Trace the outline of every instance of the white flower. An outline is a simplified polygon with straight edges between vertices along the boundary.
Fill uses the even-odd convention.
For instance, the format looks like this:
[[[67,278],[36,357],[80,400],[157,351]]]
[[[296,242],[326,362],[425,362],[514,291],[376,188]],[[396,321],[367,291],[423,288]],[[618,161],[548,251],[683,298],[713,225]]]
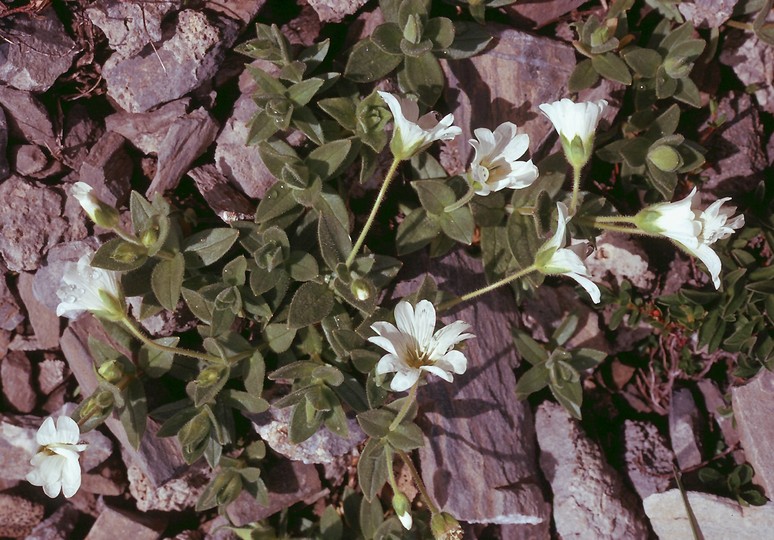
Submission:
[[[532,184],[538,177],[538,170],[531,160],[525,162],[517,160],[529,149],[529,136],[525,134],[517,134],[517,126],[510,122],[505,122],[496,128],[494,132],[484,128],[479,128],[474,131],[475,139],[468,140],[475,150],[474,158],[471,164],[471,175],[476,189],[475,194],[483,196],[506,188],[515,189],[524,188]]]
[[[565,98],[557,102],[541,104],[539,108],[551,121],[559,135],[567,159],[573,167],[581,167],[587,163],[590,158],[593,147],[595,132],[603,110],[607,105],[607,100],[600,100],[593,102],[581,102],[577,103]]]
[[[81,206],[93,222],[105,228],[113,228],[118,224],[119,218],[117,210],[101,201],[93,192],[93,188],[89,185],[83,182],[76,182],[73,186],[71,193],[79,202]]]
[[[600,302],[601,294],[598,286],[589,279],[590,275],[580,255],[584,256],[587,246],[584,242],[565,248],[565,236],[567,223],[570,219],[566,206],[562,202],[557,202],[558,220],[557,228],[553,236],[538,249],[536,256],[536,265],[543,274],[550,275],[565,275],[575,280],[588,292],[595,304]]]
[[[79,488],[81,483],[81,471],[79,463],[79,453],[86,449],[87,444],[79,444],[80,432],[78,425],[73,419],[67,416],[62,416],[57,419],[56,428],[53,419],[48,416],[37,432],[36,439],[40,447],[39,452],[29,461],[33,468],[26,476],[27,481],[36,486],[42,486],[47,496],[54,498],[58,496],[60,491],[68,498],[73,496]]]
[[[75,319],[84,311],[88,311],[94,314],[108,319],[115,320],[122,318],[125,312],[124,302],[118,273],[104,269],[92,267],[91,262],[93,254],[89,253],[82,256],[77,263],[67,263],[57,295],[61,300],[56,311],[57,315]]]
[[[398,98],[387,92],[379,91],[378,93],[390,108],[394,122],[394,130],[390,146],[393,155],[400,160],[406,160],[419,153],[437,140],[450,140],[462,133],[460,128],[452,125],[454,120],[452,114],[448,114],[439,121],[434,111],[419,117],[419,108],[415,101],[404,98]]]
[[[453,374],[463,374],[467,367],[467,360],[463,353],[454,349],[457,344],[475,336],[467,332],[471,327],[463,321],[456,321],[435,332],[436,314],[433,304],[426,300],[420,300],[415,308],[407,301],[400,301],[394,310],[397,327],[389,322],[376,322],[371,327],[378,335],[372,337],[368,340],[388,352],[379,361],[376,367],[376,375],[392,372],[396,373],[391,383],[392,391],[405,391],[417,382],[422,371],[430,372],[449,382],[453,380]]]

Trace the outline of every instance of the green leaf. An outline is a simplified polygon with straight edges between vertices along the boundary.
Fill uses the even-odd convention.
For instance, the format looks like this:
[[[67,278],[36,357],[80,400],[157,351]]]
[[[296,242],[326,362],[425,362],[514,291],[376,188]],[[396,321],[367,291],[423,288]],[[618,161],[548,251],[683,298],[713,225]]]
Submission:
[[[118,238],[112,238],[105,243],[98,249],[93,258],[91,264],[96,267],[109,270],[125,272],[139,268],[146,262],[148,258],[146,254],[147,250],[144,247],[135,245]]]
[[[376,27],[370,37],[373,43],[377,46],[384,52],[391,55],[396,55],[403,56],[400,45],[403,38],[403,33],[398,25],[394,23],[387,22]]]
[[[119,418],[126,432],[129,442],[135,450],[139,447],[146,428],[147,416],[147,402],[144,388],[142,383],[139,379],[135,378],[129,384],[124,392],[124,405],[119,411]]]
[[[568,90],[574,93],[593,86],[599,79],[599,75],[596,70],[590,59],[584,59],[576,65],[568,81]]]
[[[439,220],[442,231],[449,237],[457,241],[469,246],[472,242],[475,226],[471,210],[466,205],[449,213],[442,214]]]
[[[182,295],[190,311],[199,319],[206,324],[210,324],[212,320],[213,308],[213,303],[205,298],[203,295],[196,291],[182,287]]]
[[[353,162],[357,155],[359,149],[359,145],[353,143],[353,139],[343,139],[322,145],[311,152],[305,162],[311,172],[319,177],[323,181],[340,174]]]
[[[398,72],[398,79],[401,89],[406,93],[412,93],[417,95],[421,103],[428,107],[432,107],[441,95],[445,82],[442,70],[438,61],[434,55],[429,51],[417,57],[409,56],[405,57],[403,69]]]
[[[520,355],[531,364],[536,365],[545,362],[548,358],[548,353],[542,346],[525,332],[519,329],[513,329],[512,332],[514,343]]]
[[[376,496],[381,490],[387,479],[387,450],[384,441],[371,438],[367,443],[362,453],[358,462],[358,476],[359,484],[367,501],[373,501]]]
[[[243,383],[246,391],[252,395],[261,397],[263,389],[265,376],[265,362],[261,353],[256,350],[249,358],[244,361],[243,374]]]
[[[378,498],[374,498],[369,501],[366,497],[360,503],[359,519],[360,531],[364,538],[374,539],[382,537],[377,535],[379,527],[381,526],[384,520],[384,512]]]
[[[599,55],[596,55],[591,58],[592,65],[597,72],[604,77],[610,80],[631,86],[632,80],[631,73],[623,60],[617,54],[610,52]]]
[[[357,122],[356,113],[357,101],[349,97],[336,97],[321,99],[316,104],[344,128],[353,132],[357,129]]]
[[[316,433],[322,424],[323,420],[323,413],[319,411],[311,411],[311,417],[304,402],[302,402],[295,407],[292,413],[289,433],[291,442],[295,444],[301,443]]]
[[[639,75],[643,77],[650,78],[655,77],[658,69],[662,62],[662,58],[660,54],[652,49],[633,47],[627,50],[623,53],[623,57],[627,64]]]
[[[437,17],[428,20],[424,28],[423,38],[431,40],[434,51],[441,51],[447,49],[454,42],[455,32],[455,27],[450,19],[443,17]]]
[[[425,445],[425,441],[422,431],[419,426],[412,422],[401,423],[401,424],[387,434],[387,441],[395,448],[408,452],[412,451]]]
[[[140,194],[133,190],[130,195],[130,212],[132,219],[132,226],[135,234],[139,235],[147,230],[152,224],[152,219],[157,213],[151,204]]]
[[[163,259],[154,267],[151,278],[151,282],[154,294],[161,306],[170,311],[175,311],[180,296],[183,279],[185,271],[185,260],[182,253],[176,252],[172,259]]]
[[[257,223],[263,224],[287,214],[298,205],[293,196],[293,190],[281,183],[275,183],[269,190],[259,204],[256,210],[256,215],[255,219]]]
[[[530,395],[544,388],[549,382],[549,372],[544,362],[535,365],[522,375],[516,384],[515,391],[517,399],[524,400]]]
[[[320,531],[322,538],[321,540],[341,540],[344,532],[344,525],[342,520],[335,508],[331,505],[328,505],[323,512],[320,518]]]
[[[291,346],[296,334],[296,330],[288,327],[286,324],[280,323],[268,324],[263,332],[266,340],[269,346],[274,352],[279,353],[287,351]]]
[[[339,220],[331,213],[327,212],[320,212],[318,222],[318,239],[322,257],[329,269],[334,270],[338,264],[345,261],[352,249],[352,244],[348,233],[341,224]]]
[[[199,407],[207,403],[211,403],[227,382],[230,374],[230,369],[225,366],[217,366],[213,365],[202,370],[196,380],[191,383],[193,386],[193,398],[195,406]]]
[[[472,57],[484,51],[493,38],[483,25],[465,21],[454,21],[455,31],[454,41],[446,50],[446,57],[454,60],[458,60]]]
[[[291,277],[295,281],[310,281],[316,279],[319,275],[319,267],[316,259],[311,254],[300,251],[292,251],[287,262],[287,269]]]
[[[288,89],[287,94],[296,106],[303,106],[309,103],[320,88],[324,81],[318,78],[311,78],[295,84]]]
[[[565,381],[562,386],[550,385],[551,392],[557,400],[566,410],[570,415],[579,420],[582,420],[581,407],[583,395],[580,381]]]
[[[369,37],[358,42],[352,49],[345,68],[344,75],[351,80],[358,83],[365,83],[375,81],[384,77],[396,68],[400,64],[403,59],[402,55],[391,54],[375,44]]]
[[[368,436],[375,438],[384,438],[389,432],[389,427],[395,418],[396,414],[392,411],[385,409],[371,409],[357,415],[357,422]]]
[[[398,226],[396,238],[397,255],[405,255],[418,250],[426,246],[441,232],[441,228],[437,220],[430,217],[423,208],[417,208],[409,213]]]
[[[186,267],[194,269],[210,265],[218,260],[226,254],[236,241],[239,235],[238,230],[229,228],[216,228],[202,231],[195,234],[185,239],[183,245]]]
[[[138,366],[146,375],[152,378],[157,378],[167,373],[172,368],[174,357],[174,353],[157,349],[144,344],[140,349],[138,356]],[[175,347],[179,341],[179,337],[166,337],[153,340],[154,342],[167,347]]]
[[[440,215],[444,213],[445,207],[454,203],[457,199],[455,193],[452,188],[442,181],[436,180],[420,180],[411,182],[411,186],[416,192],[424,209],[431,214]]]
[[[294,296],[291,302],[288,317],[288,327],[296,329],[315,324],[319,322],[330,313],[334,306],[335,302],[332,291],[325,285],[310,281],[303,283]]]

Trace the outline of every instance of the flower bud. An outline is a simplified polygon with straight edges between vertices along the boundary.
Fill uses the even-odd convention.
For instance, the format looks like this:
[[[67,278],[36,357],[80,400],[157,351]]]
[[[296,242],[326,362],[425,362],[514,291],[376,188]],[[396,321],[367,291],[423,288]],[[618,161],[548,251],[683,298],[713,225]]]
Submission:
[[[87,410],[90,406],[92,402],[98,407],[103,410],[113,406],[115,401],[115,399],[112,393],[106,390],[101,392],[94,397],[87,406],[83,409],[82,413],[82,417],[87,416],[87,412],[91,413],[93,410]]]
[[[84,210],[89,216],[95,224],[108,229],[113,229],[118,225],[119,219],[119,215],[117,210],[103,202],[94,195],[92,187],[84,182],[77,182],[73,187],[71,193],[79,202]]]
[[[211,386],[215,384],[220,380],[222,372],[222,367],[212,366],[201,371],[196,380],[196,385],[200,387],[207,387]]]
[[[405,529],[410,530],[413,523],[411,512],[411,504],[407,497],[402,492],[396,492],[393,497],[392,502],[393,509],[394,509],[398,518]]]
[[[141,235],[140,240],[143,245],[148,248],[156,244],[159,238],[159,230],[157,226],[154,226],[144,231]]]
[[[113,359],[101,364],[97,370],[100,376],[106,381],[112,384],[115,384],[121,380],[124,376],[124,371],[122,366],[117,360]]]
[[[442,513],[433,515],[431,521],[431,530],[435,540],[461,540],[463,537],[463,531],[458,521],[453,516],[443,511]]]
[[[368,286],[368,282],[360,278],[353,280],[350,286],[350,289],[352,293],[358,300],[363,301],[368,300],[371,295],[371,291]]]

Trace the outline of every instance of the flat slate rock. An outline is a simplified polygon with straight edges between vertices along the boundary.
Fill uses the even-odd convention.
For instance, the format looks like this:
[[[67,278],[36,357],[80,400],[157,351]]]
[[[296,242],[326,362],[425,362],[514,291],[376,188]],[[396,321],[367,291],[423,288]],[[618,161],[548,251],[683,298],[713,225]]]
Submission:
[[[8,128],[6,117],[2,107],[0,107],[0,182],[10,175],[10,167],[7,158]]]
[[[6,121],[8,128],[9,135],[16,139],[20,139],[44,147],[51,149],[57,148],[57,142],[52,121],[48,112],[40,101],[32,93],[15,89],[11,87],[0,85],[0,105],[5,111]]]
[[[733,410],[741,441],[747,461],[752,465],[755,471],[755,483],[762,486],[768,498],[774,497],[774,431],[774,373],[763,369],[758,375],[744,386],[735,387],[731,390]]]
[[[509,329],[517,320],[516,307],[510,292],[504,288],[462,305],[439,318],[446,324],[459,320],[468,322],[477,338],[466,341],[465,353],[468,359],[468,370],[450,383],[431,377],[428,384],[419,390],[420,410],[418,420],[426,438],[426,445],[419,451],[423,480],[439,507],[463,521],[481,523],[549,526],[550,508],[543,498],[541,482],[536,472],[536,446],[533,417],[528,404],[514,399],[516,381],[513,371],[519,362]],[[434,277],[441,288],[459,295],[484,285],[482,263],[460,249],[440,259],[415,258],[414,267],[406,270],[406,274],[418,277],[397,285],[396,295],[403,296],[415,291],[425,271]]]

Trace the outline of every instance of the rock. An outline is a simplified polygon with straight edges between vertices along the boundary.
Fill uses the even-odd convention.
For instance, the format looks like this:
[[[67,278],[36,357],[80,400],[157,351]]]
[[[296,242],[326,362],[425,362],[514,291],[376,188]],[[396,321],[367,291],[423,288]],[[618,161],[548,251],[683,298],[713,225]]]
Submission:
[[[571,418],[561,405],[545,401],[538,409],[536,415],[536,428],[540,454],[540,466],[551,486],[553,494],[553,516],[559,538],[570,538],[594,540],[645,539],[649,538],[647,525],[635,496],[626,488],[615,470],[605,462],[601,450],[581,429],[579,422]]]
[[[634,286],[646,290],[652,290],[655,275],[649,269],[648,257],[645,252],[635,240],[629,237],[618,234],[611,234],[605,231],[597,241],[597,249],[584,261],[594,281],[605,281],[608,274],[612,275],[619,285],[625,280],[632,282]]]
[[[48,159],[44,152],[37,145],[18,145],[10,148],[9,155],[11,165],[16,173],[22,176],[33,177],[48,167]]]
[[[23,140],[33,144],[51,149],[58,148],[57,140],[52,122],[47,111],[40,101],[31,93],[18,90],[10,87],[0,86],[0,105],[5,111],[10,135],[14,138]]]
[[[138,450],[129,443],[126,432],[118,418],[112,416],[107,419],[105,424],[120,442],[123,451],[122,455],[125,461],[138,466],[154,486],[159,486],[183,472],[186,468],[177,438],[166,438],[155,437],[160,425],[149,417],[145,434]],[[97,387],[97,382],[93,367],[94,363],[87,346],[89,336],[111,344],[111,340],[97,320],[90,315],[86,315],[75,321],[72,321],[60,340],[62,350],[74,375],[78,382],[84,395],[91,395]]]
[[[161,532],[166,528],[166,518],[156,516],[152,518],[135,513],[131,513],[106,506],[99,516],[86,537],[86,540],[114,540],[118,538],[123,538],[135,540],[155,540],[161,537]]]
[[[139,321],[147,333],[154,337],[166,337],[190,330],[196,327],[198,320],[190,312],[185,303],[181,300],[177,305],[177,309],[173,312],[167,310],[163,310],[156,314],[145,318]],[[141,312],[142,302],[142,297],[128,297],[127,302],[132,314],[135,318],[139,318]]]
[[[232,113],[226,122],[216,141],[215,158],[215,165],[221,173],[251,198],[261,199],[276,180],[266,167],[263,162],[256,147],[246,145],[249,129],[247,124],[257,110],[257,106],[251,97],[256,87],[251,77],[242,76],[240,80],[240,88],[243,94],[237,99]],[[265,62],[256,61],[260,68],[265,68]]]
[[[162,22],[165,16],[171,12],[180,9],[183,0],[168,0],[153,3],[115,0],[99,0],[90,5],[85,11],[92,23],[100,28],[107,38],[110,46],[122,57],[130,57],[138,53],[150,43],[156,43],[162,40]]]
[[[455,320],[462,320],[472,324],[476,339],[467,340],[465,352],[469,363],[466,374],[456,376],[453,384],[431,377],[429,384],[420,389],[418,396],[420,406],[418,420],[428,442],[419,451],[422,476],[430,494],[440,508],[461,520],[473,523],[549,525],[550,509],[543,497],[540,481],[534,472],[536,451],[531,410],[526,403],[512,398],[516,382],[513,371],[519,362],[509,329],[516,321],[516,307],[511,293],[501,288],[473,302],[467,303],[440,318],[447,324]],[[396,286],[395,297],[404,296],[417,289],[422,275],[426,272],[435,278],[440,288],[460,295],[485,284],[480,261],[472,258],[461,249],[439,259],[416,256],[411,260],[412,266],[403,269],[403,275],[412,277]]]
[[[694,27],[701,28],[718,28],[731,17],[737,0],[713,0],[685,1],[685,0],[677,4],[678,11],[688,20],[693,23]]]
[[[127,139],[137,148],[146,154],[157,154],[162,143],[170,128],[178,118],[185,116],[191,98],[184,98],[166,104],[151,112],[143,113],[135,113],[117,112],[105,118],[106,130],[118,133]]]
[[[701,444],[703,428],[703,420],[690,390],[686,388],[674,390],[670,401],[669,416],[669,429],[671,445],[676,457],[680,469],[688,469],[700,464],[702,460],[702,451]]]
[[[742,30],[730,29],[727,33],[719,59],[721,63],[731,67],[742,83],[755,89],[754,94],[759,106],[767,112],[774,114],[774,48],[750,33]]]
[[[714,419],[721,431],[727,447],[734,447],[740,445],[740,438],[735,419],[729,412],[729,407],[721,391],[711,379],[706,378],[698,381],[697,386],[702,396],[706,410]],[[738,464],[744,463],[744,453],[740,450],[735,450],[732,455]]]
[[[763,506],[752,506],[742,507],[735,501],[709,494],[696,492],[687,492],[688,499],[704,540],[757,540],[770,537],[774,522],[774,503],[770,502]],[[657,536],[662,540],[677,540],[694,538],[689,522],[685,504],[678,489],[673,489],[667,492],[652,495],[643,502],[645,511]]]
[[[170,128],[160,146],[158,153],[158,164],[155,176],[146,193],[149,197],[155,192],[163,193],[176,187],[182,177],[190,168],[193,163],[210,145],[215,139],[219,130],[219,126],[208,112],[203,108],[199,108],[188,115],[178,118]]]
[[[4,111],[0,106],[0,182],[10,175],[10,167],[7,158],[8,127]]]
[[[124,488],[113,479],[98,473],[83,473],[82,478],[81,489],[91,494],[105,496],[118,496],[124,493]]]
[[[3,44],[3,61],[0,65],[0,81],[20,90],[36,92],[43,92],[49,89],[58,77],[68,70],[80,48],[69,37],[53,8],[48,8],[41,11],[34,17],[25,16],[13,17],[9,26],[3,33],[7,36]]]
[[[186,471],[181,477],[170,480],[158,487],[154,487],[147,477],[140,468],[134,465],[128,465],[127,472],[130,492],[136,500],[138,510],[145,512],[152,510],[157,510],[165,512],[178,511],[193,508],[211,478],[211,473],[205,463],[199,462]]]
[[[335,458],[349,453],[365,440],[366,436],[354,419],[348,419],[348,425],[350,433],[349,440],[335,435],[326,429],[319,430],[307,440],[299,444],[292,443],[289,439],[289,427],[291,412],[291,408],[277,409],[272,407],[269,411],[260,415],[250,415],[253,422],[253,427],[260,436],[272,449],[294,461],[300,461],[306,464],[321,464],[333,462]]]
[[[578,8],[585,0],[519,0],[518,2],[502,8],[506,14],[521,22],[526,19],[530,23],[536,28],[542,27],[555,21],[564,15]]]
[[[215,74],[224,53],[235,41],[237,33],[237,23],[224,17],[217,17],[211,22],[202,11],[184,10],[178,13],[178,20],[174,35],[154,51],[147,51],[127,59],[116,53],[106,61],[102,72],[107,84],[108,94],[123,109],[130,112],[145,112],[160,104],[179,98],[193,90]],[[157,84],[162,79],[165,84]]]
[[[659,493],[667,490],[671,482],[673,472],[674,454],[669,448],[666,440],[660,433],[655,425],[643,421],[625,420],[624,427],[625,451],[624,459],[628,478],[639,496],[643,499],[655,493]]]
[[[26,538],[25,540],[68,540],[72,538],[72,533],[75,527],[79,517],[79,513],[72,505],[66,504],[61,506],[52,514],[33,529]]]
[[[40,390],[44,395],[48,395],[65,382],[66,363],[56,358],[49,357],[44,359],[38,366],[39,371],[38,378],[38,383]]]
[[[20,496],[4,493],[0,493],[0,537],[19,538],[29,538],[27,535],[40,523],[44,515],[44,509],[43,505],[29,500]]]
[[[227,3],[217,0],[206,0],[206,8],[212,11],[219,12],[230,18],[241,21],[243,27],[251,22],[266,3],[266,0],[231,0]]]
[[[707,148],[708,167],[703,172],[707,179],[702,186],[702,193],[709,193],[713,201],[718,197],[750,192],[764,179],[764,171],[768,165],[762,137],[763,129],[757,110],[749,96],[741,93],[723,97],[718,105],[718,114],[726,117],[726,122],[713,132],[706,144]]]
[[[119,134],[112,132],[107,132],[91,149],[86,159],[81,166],[79,172],[79,180],[94,188],[94,193],[99,199],[112,206],[116,207],[123,204],[128,198],[131,187],[131,183],[133,164],[124,147],[125,139]]]
[[[23,322],[25,318],[14,296],[6,284],[6,277],[0,274],[0,329],[11,331],[16,329],[17,326]]]
[[[345,17],[353,14],[365,4],[368,0],[308,0],[309,4],[317,13],[321,22],[339,22]]]
[[[59,344],[60,321],[55,311],[51,309],[39,301],[35,295],[33,290],[34,280],[34,274],[24,272],[19,274],[18,285],[18,290],[27,312],[28,317],[38,343],[41,349],[57,349]]]
[[[753,467],[755,471],[755,481],[762,486],[767,497],[774,498],[774,446],[772,442],[774,438],[774,373],[762,368],[760,373],[744,386],[735,387],[731,389],[733,411],[746,459]]]
[[[609,352],[610,346],[599,326],[599,318],[597,313],[580,300],[578,291],[570,286],[562,285],[558,287],[540,286],[532,297],[525,300],[523,306],[522,318],[525,327],[530,330],[534,338],[540,341],[547,341],[558,326],[572,313],[579,317],[578,326],[575,333],[565,346],[570,349],[580,347],[587,347]]]
[[[104,127],[90,116],[88,108],[84,104],[77,103],[65,113],[63,130],[64,134],[60,156],[64,164],[71,169],[78,170],[87,158],[89,151],[104,134]]]
[[[210,163],[190,170],[188,174],[194,181],[200,193],[210,207],[224,222],[229,223],[239,220],[252,220],[255,214],[255,205],[233,186],[226,177],[219,173],[216,167]]]
[[[269,492],[269,506],[263,506],[255,500],[254,496],[243,490],[239,497],[226,508],[226,513],[233,524],[238,527],[263,519],[302,500],[308,505],[326,493],[322,488],[316,466],[283,460],[267,470],[264,480]]]
[[[0,252],[9,270],[16,272],[36,270],[48,249],[60,241],[67,229],[67,223],[61,216],[63,201],[61,195],[54,189],[27,181],[15,175],[0,184],[0,201],[4,201],[0,208]]]
[[[8,354],[0,363],[0,379],[2,383],[3,394],[6,402],[18,412],[27,413],[31,412],[34,408],[36,404],[36,393],[32,386],[32,367],[30,362],[25,353],[15,351]]]

